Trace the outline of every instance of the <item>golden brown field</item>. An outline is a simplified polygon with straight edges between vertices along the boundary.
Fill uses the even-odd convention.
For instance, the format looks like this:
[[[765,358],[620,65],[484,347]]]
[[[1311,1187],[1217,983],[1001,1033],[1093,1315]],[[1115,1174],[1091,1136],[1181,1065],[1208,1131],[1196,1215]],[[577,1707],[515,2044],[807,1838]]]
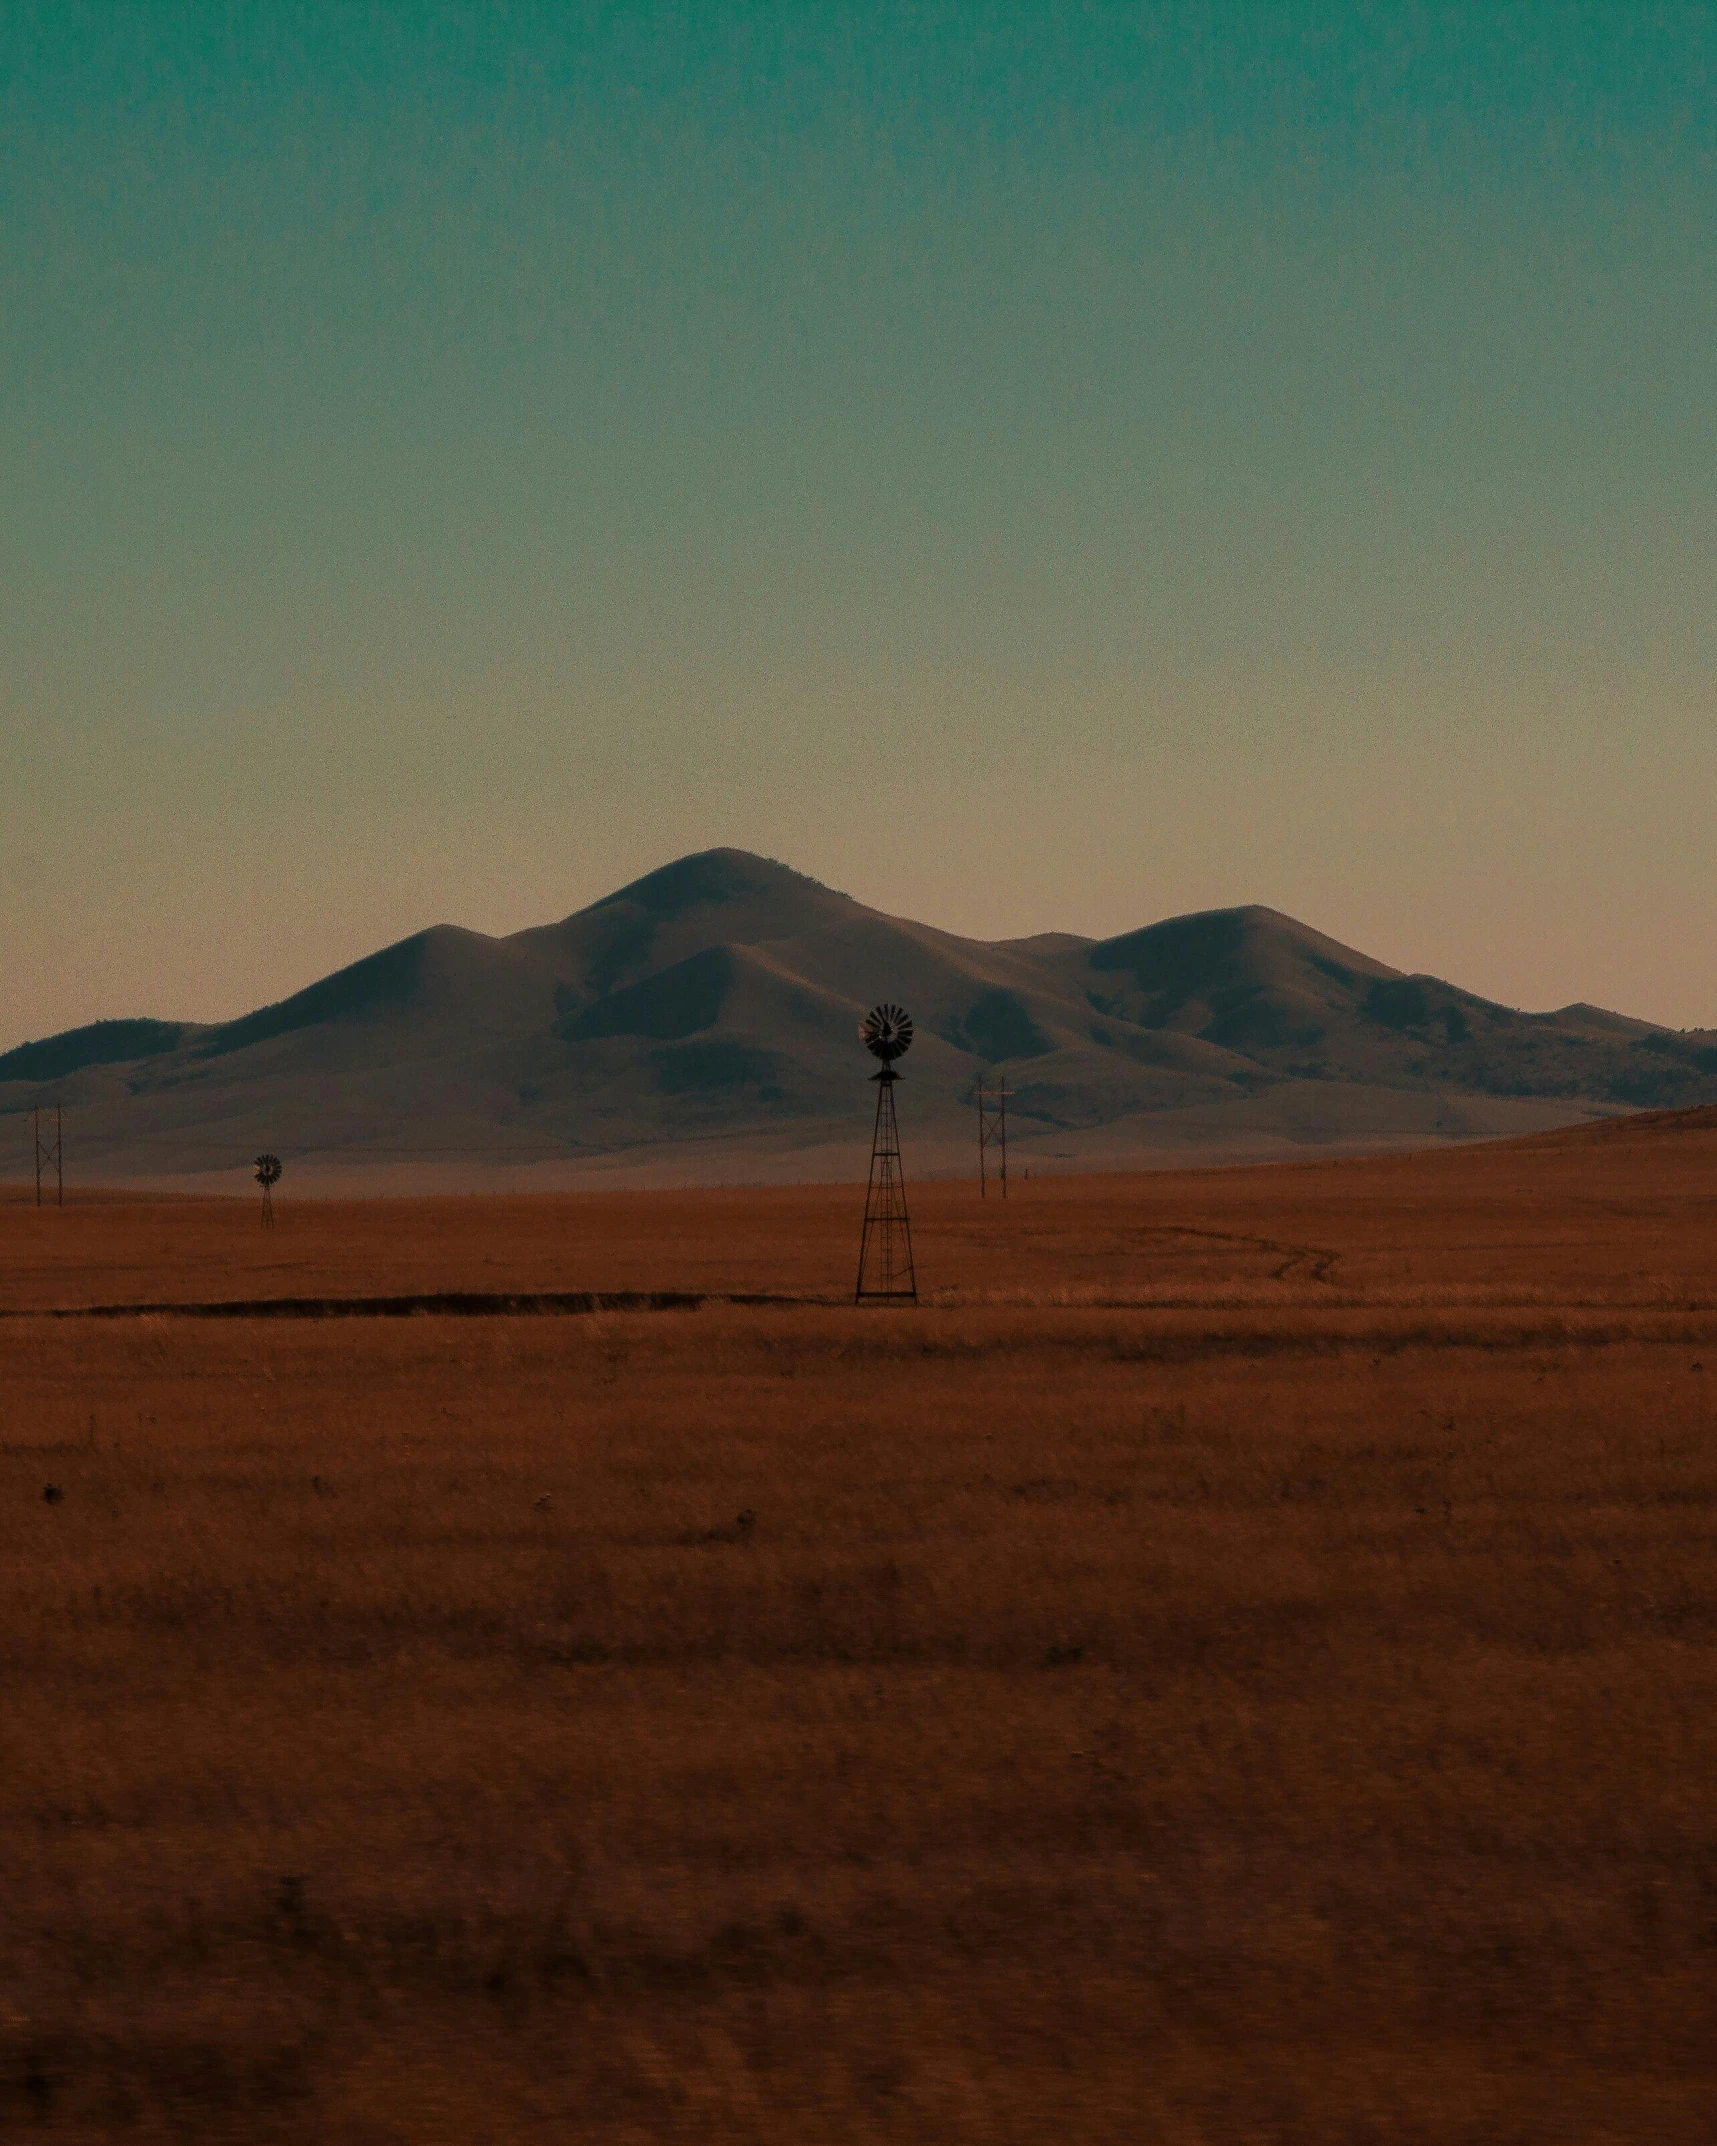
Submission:
[[[265,1236],[250,1205],[79,1198],[62,1213],[0,1201],[0,1439],[0,2135],[93,2141],[989,2141],[1692,2142],[1717,2131],[1717,1127],[1633,1122],[1533,1143],[1287,1169],[1018,1183],[1007,1206],[946,1184],[916,1193],[920,1311],[817,1305],[551,1317],[47,1319],[47,1308],[242,1297],[659,1288],[838,1296],[851,1285],[853,1189],[292,1206]]]

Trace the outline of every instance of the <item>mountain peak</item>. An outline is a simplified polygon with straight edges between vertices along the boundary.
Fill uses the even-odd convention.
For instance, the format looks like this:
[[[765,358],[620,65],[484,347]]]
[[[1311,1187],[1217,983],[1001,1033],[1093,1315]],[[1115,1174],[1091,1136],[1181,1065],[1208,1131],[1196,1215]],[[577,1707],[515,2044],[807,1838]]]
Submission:
[[[1155,994],[1186,995],[1218,985],[1242,982],[1284,984],[1305,966],[1345,986],[1358,978],[1382,981],[1400,973],[1270,907],[1252,904],[1185,914],[1101,942],[1089,955],[1093,970],[1130,972],[1138,988]]]
[[[687,855],[647,874],[590,906],[594,911],[629,903],[663,922],[700,907],[720,907],[744,901],[804,891],[848,900],[818,881],[778,861],[733,847],[719,847]]]

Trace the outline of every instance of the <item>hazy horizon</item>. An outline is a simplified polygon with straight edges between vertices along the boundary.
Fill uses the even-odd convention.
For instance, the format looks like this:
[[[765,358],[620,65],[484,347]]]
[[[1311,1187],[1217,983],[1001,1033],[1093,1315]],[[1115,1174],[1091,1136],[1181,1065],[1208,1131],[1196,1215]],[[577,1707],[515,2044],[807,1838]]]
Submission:
[[[726,843],[777,857],[879,909],[987,940],[1060,929],[1100,937],[1189,911],[1258,901],[1394,965],[1536,1010],[1587,1000],[1677,1027],[1717,1024],[1707,802],[1717,779],[1714,208],[1717,26],[1694,14],[1560,7],[955,7],[235,6],[216,15],[61,4],[11,6],[0,23],[0,470],[5,787],[0,793],[0,1048],[103,1016],[230,1017],[437,920],[500,934],[565,915],[683,853]]]

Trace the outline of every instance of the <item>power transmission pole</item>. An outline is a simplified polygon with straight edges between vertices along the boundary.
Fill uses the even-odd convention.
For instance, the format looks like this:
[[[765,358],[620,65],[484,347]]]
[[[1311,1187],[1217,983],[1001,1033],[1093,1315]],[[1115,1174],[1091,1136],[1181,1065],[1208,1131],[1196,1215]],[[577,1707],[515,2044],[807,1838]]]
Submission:
[[[64,1208],[63,1159],[63,1106],[56,1104],[54,1108],[54,1130],[51,1138],[44,1135],[42,1127],[42,1111],[39,1105],[32,1112],[34,1144],[35,1194],[38,1208],[43,1205],[43,1179],[45,1170],[51,1168],[54,1174],[57,1206]]]
[[[996,1154],[1001,1195],[1005,1201],[1008,1192],[1006,1104],[1009,1092],[1003,1075],[994,1091],[986,1092],[984,1080],[980,1074],[977,1085],[978,1128],[981,1197],[986,1199],[991,1151]]]

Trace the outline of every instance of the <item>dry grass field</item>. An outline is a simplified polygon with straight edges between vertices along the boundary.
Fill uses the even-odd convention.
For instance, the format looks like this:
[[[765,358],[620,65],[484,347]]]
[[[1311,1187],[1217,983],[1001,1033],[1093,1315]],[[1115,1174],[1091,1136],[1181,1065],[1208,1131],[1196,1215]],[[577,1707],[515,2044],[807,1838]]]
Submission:
[[[917,1198],[920,1310],[851,1310],[852,1189],[293,1206],[267,1236],[249,1205],[78,1198],[62,1213],[0,1200],[0,2133],[47,2140],[933,2142],[1688,2142],[1717,2133],[1717,1126],[1710,1115],[1425,1156],[1262,1170],[1019,1183],[1007,1206],[943,1184]],[[578,1289],[780,1293],[829,1302],[537,1317],[47,1318],[77,1305]]]

